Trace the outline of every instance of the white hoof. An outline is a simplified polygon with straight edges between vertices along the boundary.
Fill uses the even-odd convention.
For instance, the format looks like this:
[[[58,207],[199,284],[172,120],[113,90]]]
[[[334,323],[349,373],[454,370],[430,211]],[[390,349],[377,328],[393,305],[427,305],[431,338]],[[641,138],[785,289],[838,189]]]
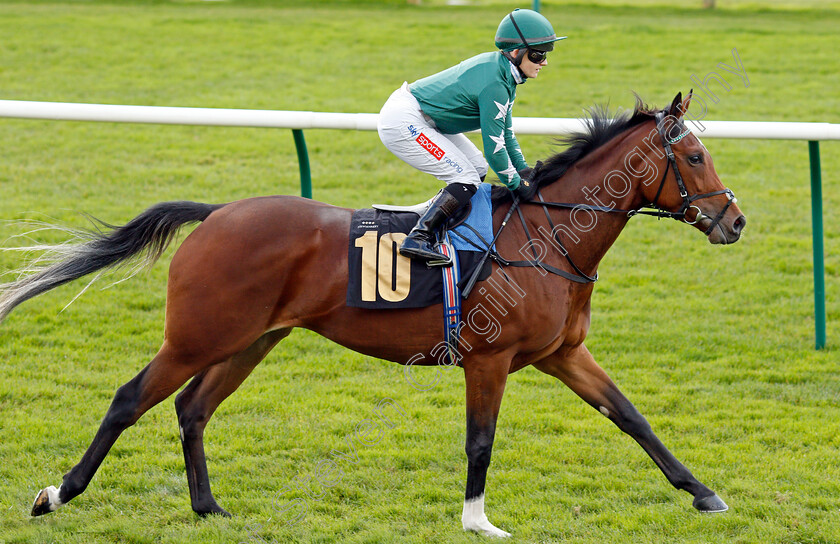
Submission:
[[[499,529],[490,523],[484,512],[484,496],[483,494],[477,498],[465,501],[462,517],[462,523],[464,531],[473,531],[488,537],[506,538],[511,536],[511,534]]]
[[[485,523],[477,528],[465,528],[465,530],[473,531],[488,537],[499,538],[506,538],[511,537],[511,534],[497,528],[490,523],[485,519]]]
[[[55,486],[49,486],[38,493],[34,502],[31,513],[32,516],[38,516],[55,511],[63,504],[59,497],[60,488],[56,488]]]

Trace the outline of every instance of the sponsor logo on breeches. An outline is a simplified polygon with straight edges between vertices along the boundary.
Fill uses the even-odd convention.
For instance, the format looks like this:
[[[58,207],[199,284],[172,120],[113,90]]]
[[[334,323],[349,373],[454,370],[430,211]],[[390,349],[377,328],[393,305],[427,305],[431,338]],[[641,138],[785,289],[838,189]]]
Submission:
[[[423,133],[419,133],[421,134],[414,140],[420,145],[439,161],[445,156],[445,152],[433,142],[426,137]]]
[[[448,157],[447,156],[444,160],[445,163],[449,165],[459,173],[459,174],[463,172],[463,168],[456,162]]]
[[[463,167],[458,163],[449,157],[445,157],[445,152],[433,142],[426,137],[423,133],[419,133],[415,141],[420,145],[439,161],[443,159],[445,163],[451,167],[459,173],[463,173]],[[416,129],[412,124],[408,128],[412,135],[417,135],[418,133]]]

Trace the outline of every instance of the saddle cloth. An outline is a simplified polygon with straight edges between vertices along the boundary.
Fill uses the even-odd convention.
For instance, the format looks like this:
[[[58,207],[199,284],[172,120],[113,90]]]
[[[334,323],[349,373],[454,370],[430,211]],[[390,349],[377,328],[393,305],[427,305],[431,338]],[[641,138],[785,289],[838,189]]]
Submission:
[[[441,303],[443,299],[444,289],[440,267],[428,267],[424,262],[403,257],[398,252],[399,245],[418,220],[418,213],[386,211],[379,209],[361,209],[355,211],[351,221],[348,248],[349,277],[346,300],[347,306],[371,309],[389,309],[425,307]],[[449,231],[449,238],[457,254],[457,261],[461,278],[468,277],[478,264],[488,243],[492,240],[492,219],[490,207],[490,184],[483,184],[473,199],[473,206],[470,215],[458,226]],[[490,264],[488,259],[482,272],[483,278],[490,274]]]

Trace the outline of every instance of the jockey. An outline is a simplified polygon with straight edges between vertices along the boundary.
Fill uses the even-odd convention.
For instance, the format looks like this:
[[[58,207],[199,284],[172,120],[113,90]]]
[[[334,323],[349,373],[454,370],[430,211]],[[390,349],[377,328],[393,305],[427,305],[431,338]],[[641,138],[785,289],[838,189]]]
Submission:
[[[444,71],[402,86],[391,95],[380,112],[378,132],[384,145],[399,158],[423,172],[429,173],[448,184],[435,197],[399,249],[400,255],[425,260],[431,266],[449,266],[452,260],[434,249],[436,229],[469,201],[486,175],[489,165],[503,183],[521,199],[531,199],[537,188],[528,181],[532,170],[528,167],[512,129],[512,110],[517,86],[536,76],[547,63],[546,56],[558,39],[550,22],[538,12],[519,8],[503,18],[496,32],[495,44],[499,51],[480,54]],[[484,154],[462,133],[481,129]]]

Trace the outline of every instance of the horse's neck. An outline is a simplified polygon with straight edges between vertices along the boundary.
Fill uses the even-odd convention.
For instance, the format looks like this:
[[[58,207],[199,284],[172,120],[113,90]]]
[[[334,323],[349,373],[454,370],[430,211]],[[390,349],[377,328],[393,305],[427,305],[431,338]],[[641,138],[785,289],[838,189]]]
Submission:
[[[628,158],[639,152],[644,157],[650,149],[642,149],[640,134],[642,130],[641,126],[623,133],[610,142],[598,148],[570,167],[563,177],[542,190],[543,198],[547,201],[609,207],[620,210],[639,209],[645,200],[641,193],[642,181],[637,174],[629,172],[625,163]],[[574,263],[586,273],[592,275],[597,271],[598,264],[615,241],[629,219],[626,213],[578,210],[554,210],[550,212],[555,226],[555,231],[562,241]],[[545,214],[540,210],[540,214],[545,221]],[[532,216],[539,221],[539,215]]]

